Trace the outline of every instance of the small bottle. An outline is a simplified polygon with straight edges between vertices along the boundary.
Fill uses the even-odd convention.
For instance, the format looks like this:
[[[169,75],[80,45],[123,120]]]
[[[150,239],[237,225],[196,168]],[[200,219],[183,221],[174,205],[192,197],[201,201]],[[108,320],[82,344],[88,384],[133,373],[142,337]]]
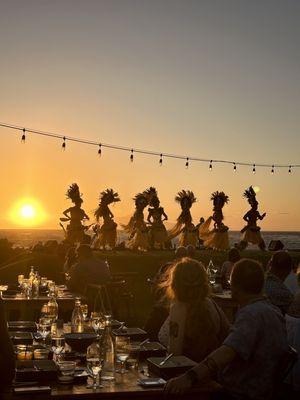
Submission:
[[[102,339],[101,340],[101,344],[104,348],[104,361],[102,373],[102,380],[107,381],[111,381],[115,380],[115,346],[111,330],[111,317],[106,315],[105,328]]]
[[[55,322],[58,318],[58,304],[54,296],[52,296],[48,302],[47,306],[48,316],[52,321],[53,322]]]
[[[81,302],[80,298],[76,298],[75,302],[75,306],[73,312],[72,311],[71,323],[71,327],[72,333],[79,333],[83,332],[84,328],[84,318],[82,312],[81,306]]]

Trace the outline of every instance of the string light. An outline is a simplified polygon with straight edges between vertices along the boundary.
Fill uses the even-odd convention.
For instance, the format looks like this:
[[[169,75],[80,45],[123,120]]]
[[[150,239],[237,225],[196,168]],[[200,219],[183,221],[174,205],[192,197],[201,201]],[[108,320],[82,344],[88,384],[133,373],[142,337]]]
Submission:
[[[24,144],[26,140],[26,134],[29,132],[38,135],[55,139],[63,140],[62,149],[66,150],[66,140],[80,144],[87,144],[91,146],[97,146],[99,157],[102,153],[102,148],[112,149],[122,151],[130,152],[130,159],[132,162],[134,153],[142,154],[146,156],[159,156],[159,165],[162,165],[163,161],[163,157],[181,160],[185,160],[185,165],[188,169],[190,161],[194,161],[204,163],[209,163],[209,170],[212,171],[213,163],[226,164],[232,164],[235,173],[237,170],[237,166],[252,166],[252,172],[256,174],[256,167],[264,167],[271,168],[271,172],[275,174],[275,168],[288,168],[288,172],[292,174],[292,168],[300,168],[300,164],[282,164],[276,163],[272,165],[264,163],[256,163],[248,162],[219,159],[210,160],[206,158],[194,157],[188,157],[181,155],[169,153],[158,153],[160,152],[145,149],[131,148],[115,144],[101,143],[90,140],[44,131],[27,128],[20,126],[0,122],[0,127],[7,128],[22,132],[21,141]]]
[[[21,138],[21,142],[24,143],[25,143],[26,137],[26,133],[25,135],[26,131],[24,127],[23,129],[23,133]]]
[[[159,165],[162,166],[163,160],[162,158],[163,156],[161,153],[160,156]]]

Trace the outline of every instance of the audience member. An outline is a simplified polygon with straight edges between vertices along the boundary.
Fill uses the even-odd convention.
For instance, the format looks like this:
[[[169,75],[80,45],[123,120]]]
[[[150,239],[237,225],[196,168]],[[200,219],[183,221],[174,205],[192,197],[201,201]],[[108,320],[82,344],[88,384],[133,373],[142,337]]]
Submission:
[[[282,250],[276,252],[272,257],[269,264],[269,270],[267,273],[265,284],[265,293],[273,305],[276,305],[282,312],[284,314],[287,312],[293,300],[293,295],[288,288],[284,285],[284,281],[292,270],[292,259],[288,252]]]
[[[186,248],[187,253],[187,257],[191,258],[195,258],[196,252],[196,248],[192,245],[188,245]]]
[[[108,265],[103,261],[95,257],[94,256],[91,248],[87,245],[80,245],[77,250],[77,256],[78,260],[76,264],[71,267],[68,272],[70,278],[67,282],[67,285],[70,290],[77,293],[84,293],[87,285],[90,284],[103,284],[108,283],[111,279],[111,277]]]
[[[0,368],[1,372],[0,387],[0,394],[6,388],[10,386],[14,377],[15,367],[15,358],[12,344],[8,334],[7,325],[5,318],[5,316],[2,299],[0,299],[0,339],[1,337],[0,344]]]
[[[297,271],[298,267],[297,267],[296,263],[294,263],[291,271],[284,281],[285,286],[288,288],[293,295],[300,291],[300,287],[299,285]]]
[[[224,262],[221,268],[221,274],[220,272],[221,278],[221,283],[223,288],[230,288],[230,278],[231,274],[234,264],[240,260],[240,253],[238,249],[237,248],[233,248],[229,250],[228,255],[228,260]]]
[[[180,246],[176,248],[175,253],[175,259],[180,259],[187,256],[187,251],[186,247],[182,246]]]
[[[242,259],[234,265],[231,277],[232,296],[240,305],[233,327],[222,345],[197,366],[181,376],[168,381],[165,389],[168,394],[179,394],[185,392],[195,384],[210,378],[217,379],[223,386],[223,392],[219,394],[219,399],[262,399],[271,398],[276,383],[276,377],[280,370],[283,358],[285,358],[288,351],[288,347],[285,324],[285,320],[280,311],[266,300],[263,295],[264,279],[264,271],[258,262],[248,259]]]
[[[207,274],[203,264],[190,258],[183,258],[173,266],[166,282],[161,283],[171,303],[169,316],[164,323],[159,334],[159,338],[162,343],[168,347],[169,352],[178,355],[184,355],[196,361],[200,361],[221,344],[227,335],[229,330],[229,323],[223,311],[208,297],[210,290]]]

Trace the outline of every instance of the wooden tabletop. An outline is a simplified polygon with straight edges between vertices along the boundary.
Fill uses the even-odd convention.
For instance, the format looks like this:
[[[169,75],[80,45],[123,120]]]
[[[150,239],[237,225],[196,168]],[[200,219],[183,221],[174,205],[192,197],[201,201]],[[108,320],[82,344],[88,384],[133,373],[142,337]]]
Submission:
[[[70,385],[66,385],[54,383],[54,384],[51,388],[51,393],[40,393],[27,395],[23,394],[17,394],[10,393],[5,396],[4,399],[27,399],[34,398],[34,400],[44,399],[45,400],[56,400],[60,399],[65,400],[69,400],[77,398],[82,400],[95,398],[104,400],[113,398],[118,399],[125,398],[138,400],[149,399],[158,399],[164,397],[163,388],[143,388],[137,383],[137,379],[146,377],[139,372],[130,370],[125,375],[116,374],[116,379],[114,383],[103,382],[103,387],[95,390],[86,387],[86,383]],[[213,392],[220,390],[220,385],[213,381],[210,381],[194,389],[185,395],[180,397],[181,400],[206,400],[210,399]]]

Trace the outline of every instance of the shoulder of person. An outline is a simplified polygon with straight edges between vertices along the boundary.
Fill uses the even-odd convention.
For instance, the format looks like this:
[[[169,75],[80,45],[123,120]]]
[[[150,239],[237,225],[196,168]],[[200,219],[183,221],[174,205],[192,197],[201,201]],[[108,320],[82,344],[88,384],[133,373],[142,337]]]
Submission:
[[[186,304],[182,302],[176,301],[177,302],[173,302],[170,307],[170,314],[174,314],[172,315],[186,313],[187,309],[187,305]]]

